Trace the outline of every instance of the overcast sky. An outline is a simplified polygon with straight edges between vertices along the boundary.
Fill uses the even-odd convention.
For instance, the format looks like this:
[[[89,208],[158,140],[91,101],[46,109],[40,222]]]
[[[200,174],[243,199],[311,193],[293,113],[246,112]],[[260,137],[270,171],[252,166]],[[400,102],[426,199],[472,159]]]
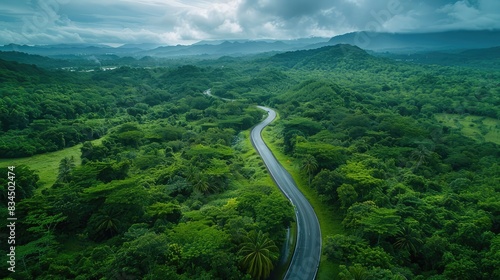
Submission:
[[[238,39],[289,39],[314,36],[329,37],[354,31],[370,30],[396,32],[436,31],[459,29],[500,29],[500,0],[426,0],[422,1],[406,0],[197,0],[1,0],[0,9],[0,45],[10,44],[99,43],[117,45],[127,43],[155,43],[169,45],[188,44],[203,40]]]

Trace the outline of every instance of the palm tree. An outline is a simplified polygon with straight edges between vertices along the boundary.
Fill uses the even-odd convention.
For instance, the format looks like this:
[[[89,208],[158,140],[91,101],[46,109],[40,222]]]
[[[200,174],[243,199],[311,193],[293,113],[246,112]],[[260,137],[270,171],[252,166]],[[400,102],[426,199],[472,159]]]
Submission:
[[[421,164],[425,162],[425,161],[432,153],[432,151],[431,151],[424,146],[423,145],[419,145],[419,147],[411,153],[411,158],[416,161],[414,168],[416,171],[420,166]]]
[[[312,173],[318,168],[318,164],[314,156],[307,154],[304,158],[302,164],[302,170],[303,170],[308,174],[309,178],[309,186],[311,185],[311,181]]]
[[[243,255],[242,265],[254,279],[264,279],[268,277],[273,268],[273,262],[278,259],[278,248],[271,239],[269,239],[260,229],[258,232],[252,231],[245,236],[245,240],[242,244],[242,248],[239,250],[239,254]]]
[[[204,194],[208,193],[210,189],[210,185],[208,181],[207,176],[204,175],[199,172],[197,173],[196,173],[192,176],[191,183],[193,187],[194,190]]]
[[[73,155],[71,158],[67,157],[63,158],[60,162],[59,167],[58,181],[64,182],[68,182],[70,178],[71,172],[75,167],[75,161]]]
[[[359,264],[355,264],[352,266],[350,266],[348,270],[353,280],[365,280],[369,278],[369,273],[368,275],[367,269]]]
[[[398,231],[396,235],[396,242],[394,243],[394,247],[399,249],[406,250],[412,254],[416,254],[417,252],[417,247],[423,243],[419,236],[417,232],[413,231],[411,227],[404,226],[399,230]]]
[[[196,174],[200,172],[193,164],[189,164],[186,169],[185,171],[186,179],[189,181],[193,181],[194,177],[195,179]]]
[[[120,217],[120,211],[113,209],[106,208],[99,210],[96,214],[95,218],[96,228],[96,232],[103,238],[107,238],[111,237],[115,235],[119,232],[119,228],[121,223],[118,217]]]

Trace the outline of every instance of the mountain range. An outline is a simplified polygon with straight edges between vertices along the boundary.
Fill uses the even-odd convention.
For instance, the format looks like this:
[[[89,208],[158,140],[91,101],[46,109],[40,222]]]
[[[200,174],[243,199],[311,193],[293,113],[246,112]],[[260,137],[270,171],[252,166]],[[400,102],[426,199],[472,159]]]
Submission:
[[[137,58],[148,56],[163,57],[211,56],[212,57],[218,57],[226,55],[236,56],[276,51],[283,51],[303,49],[310,45],[327,42],[328,38],[313,37],[293,40],[269,40],[203,41],[190,45],[162,46],[151,44],[128,44],[118,47],[111,47],[107,45],[93,44],[66,44],[35,46],[22,45],[12,44],[0,46],[0,51],[13,51],[39,55],[57,58],[71,56],[80,57],[96,55],[108,55],[129,56]]]
[[[370,58],[355,65],[361,68],[367,63],[375,63],[374,57],[385,57],[394,60],[428,64],[452,65],[496,69],[500,68],[500,31],[452,31],[448,32],[413,34],[402,34],[358,32],[346,34],[329,39],[316,37],[293,40],[266,40],[202,41],[193,45],[161,46],[153,44],[132,44],[115,47],[104,45],[80,44],[67,44],[36,46],[18,45],[13,44],[0,46],[0,59],[28,64],[33,64],[43,68],[61,68],[78,70],[91,69],[98,67],[104,68],[124,66],[141,67],[171,66],[176,63],[172,58],[182,58],[185,63],[204,60],[210,61],[214,58],[222,65],[235,59],[241,60],[243,55],[250,59],[263,59],[267,62],[287,68],[325,68],[330,69],[337,63],[345,63],[354,57],[359,58]],[[362,38],[370,38],[370,41],[361,41]]]
[[[500,30],[480,30],[476,31],[460,30],[455,31],[451,31],[431,33],[390,33],[368,32],[355,32],[342,35],[331,38],[325,45],[346,44],[355,45],[364,49],[378,51],[403,52],[408,53],[422,51],[451,50],[462,49],[470,49],[487,48],[500,46]],[[324,44],[318,44],[319,47]]]
[[[319,48],[320,47],[341,44],[348,44],[357,46],[363,49],[380,52],[387,51],[399,53],[413,53],[421,51],[451,50],[458,49],[488,48],[500,46],[500,30],[490,30],[466,31],[462,30],[433,33],[395,33],[357,32],[345,34],[329,38],[316,37],[291,40],[244,40],[222,41],[203,41],[190,45],[162,46],[154,44],[129,44],[118,47],[111,47],[106,45],[92,44],[66,44],[34,46],[12,44],[0,46],[0,51],[13,51],[39,55],[55,58],[78,58],[99,55],[105,55],[130,56],[136,58],[141,58],[146,56],[171,58],[176,57],[185,57],[200,56],[207,57],[235,56],[271,52],[280,52]]]

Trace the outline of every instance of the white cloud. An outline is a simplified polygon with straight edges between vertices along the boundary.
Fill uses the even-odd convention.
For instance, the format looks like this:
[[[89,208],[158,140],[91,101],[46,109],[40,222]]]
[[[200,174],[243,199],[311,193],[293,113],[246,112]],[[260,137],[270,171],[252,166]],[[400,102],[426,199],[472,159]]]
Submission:
[[[460,21],[468,21],[472,19],[474,19],[481,15],[481,12],[476,8],[471,5],[466,1],[460,1],[453,4],[450,4],[446,5],[442,8],[437,10],[437,12],[440,12],[445,14],[448,15],[450,19]]]
[[[233,21],[226,19],[223,23],[216,28],[216,32],[221,33],[227,33],[231,34],[240,33],[243,31],[242,27],[237,23]]]
[[[0,44],[17,43],[41,44],[70,41],[120,43],[154,42],[168,44],[184,44],[206,39],[252,39],[275,38],[279,39],[316,36],[332,36],[352,31],[368,29],[382,31],[427,31],[465,28],[469,29],[500,28],[500,0],[427,0],[423,1],[397,0],[370,1],[366,0],[165,0],[33,0],[29,2],[14,0],[3,0],[0,13]]]

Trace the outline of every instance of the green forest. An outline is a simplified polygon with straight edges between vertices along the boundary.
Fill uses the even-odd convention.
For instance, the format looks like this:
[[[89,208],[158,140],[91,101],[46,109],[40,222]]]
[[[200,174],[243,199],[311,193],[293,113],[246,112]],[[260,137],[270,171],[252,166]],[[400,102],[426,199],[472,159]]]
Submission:
[[[15,279],[249,279],[279,278],[288,228],[294,229],[294,208],[275,185],[249,140],[249,130],[264,118],[264,112],[255,105],[265,105],[275,109],[280,117],[263,135],[279,158],[289,158],[287,166],[316,210],[322,230],[322,259],[317,279],[433,279],[500,279],[500,71],[470,64],[457,66],[412,63],[374,56],[347,44],[316,49],[240,58],[198,59],[156,67],[124,65],[116,69],[72,72],[0,60],[0,192],[2,207],[0,220],[7,221],[9,166],[15,166],[16,194],[16,273],[8,273],[6,261],[2,261],[1,277]],[[42,156],[51,153],[58,159],[48,170],[38,170]],[[9,253],[8,232],[2,231],[0,247],[3,258]],[[202,94],[207,88],[214,95],[231,101]],[[46,180],[52,171],[54,180]]]

